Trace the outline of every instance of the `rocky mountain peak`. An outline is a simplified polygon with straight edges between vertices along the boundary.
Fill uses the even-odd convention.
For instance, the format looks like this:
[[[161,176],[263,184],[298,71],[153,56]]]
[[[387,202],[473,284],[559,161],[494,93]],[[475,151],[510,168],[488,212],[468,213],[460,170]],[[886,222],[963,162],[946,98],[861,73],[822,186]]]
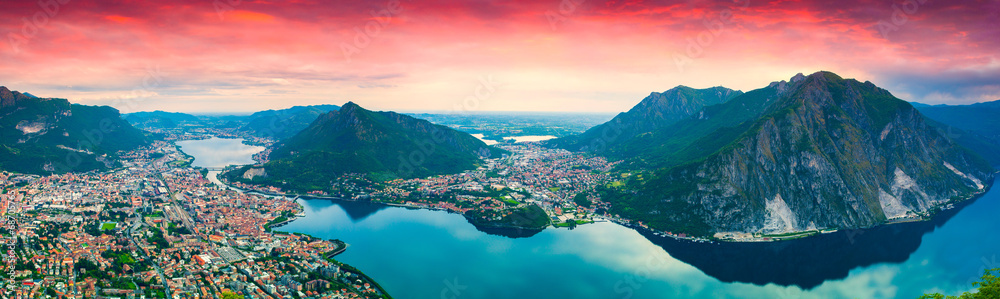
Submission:
[[[350,113],[352,113],[356,110],[361,108],[360,106],[352,101],[350,101],[341,106],[341,107],[340,111]]]
[[[639,115],[645,115],[648,117],[659,118],[676,119],[685,118],[705,106],[721,103],[741,93],[742,92],[722,87],[715,87],[704,89],[696,89],[682,85],[680,85],[663,92],[652,92],[638,104],[628,111],[628,114]]]
[[[760,100],[774,95],[771,90],[753,91],[712,108],[716,111],[747,112],[749,108],[768,105],[738,123],[722,122],[740,116],[735,113],[702,121],[687,122],[669,132],[700,132],[677,137],[636,139],[645,142],[658,141],[662,143],[642,148],[651,150],[627,152],[645,160],[660,159],[672,161],[651,171],[653,180],[632,183],[631,192],[608,195],[612,212],[643,221],[658,229],[702,235],[724,232],[760,233],[768,234],[806,231],[811,229],[868,227],[907,217],[918,217],[950,202],[979,194],[993,181],[993,169],[984,159],[954,143],[948,135],[928,125],[912,106],[873,84],[843,78],[827,71],[807,75],[798,74],[788,81],[772,83],[772,87],[786,90],[773,101]]]
[[[30,97],[20,93],[16,91],[12,91],[4,86],[0,86],[0,108],[4,108],[16,105],[19,102]]]
[[[808,78],[815,76],[814,79],[823,79],[821,74],[825,72],[822,71],[806,76],[802,73],[798,73],[787,81],[784,80],[771,82],[767,87],[776,89],[779,95],[783,94],[790,89],[790,87],[794,86],[798,83],[802,82]]]
[[[789,80],[793,83],[796,83],[806,78],[803,74],[804,73],[798,73]],[[818,71],[817,73],[819,73]]]

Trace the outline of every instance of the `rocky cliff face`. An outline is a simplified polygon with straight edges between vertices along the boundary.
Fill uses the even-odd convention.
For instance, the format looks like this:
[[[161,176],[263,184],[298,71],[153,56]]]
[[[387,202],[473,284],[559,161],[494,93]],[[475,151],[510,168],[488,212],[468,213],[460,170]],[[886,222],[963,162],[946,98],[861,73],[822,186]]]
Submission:
[[[993,180],[993,169],[978,156],[957,145],[940,131],[929,126],[917,110],[871,83],[843,79],[832,73],[820,72],[783,85],[780,99],[769,106],[763,115],[743,125],[746,129],[727,142],[725,146],[701,159],[678,166],[653,172],[652,177],[640,184],[634,194],[615,203],[618,211],[662,229],[688,230],[702,235],[715,232],[745,232],[771,234],[829,228],[854,228],[871,226],[906,216],[923,215],[951,200],[963,199],[984,189]]]

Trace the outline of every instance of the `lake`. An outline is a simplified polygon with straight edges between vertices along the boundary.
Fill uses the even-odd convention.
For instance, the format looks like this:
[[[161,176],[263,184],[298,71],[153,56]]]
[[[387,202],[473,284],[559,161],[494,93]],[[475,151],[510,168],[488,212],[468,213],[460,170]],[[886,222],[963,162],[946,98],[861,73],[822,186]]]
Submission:
[[[1000,267],[1000,235],[995,230],[1000,227],[1000,191],[991,191],[981,198],[942,213],[932,221],[899,224],[864,230],[842,231],[799,240],[769,243],[704,244],[664,238],[608,222],[583,225],[572,230],[550,228],[526,238],[508,238],[479,231],[461,216],[442,211],[408,209],[361,202],[299,199],[307,215],[277,229],[344,241],[350,244],[348,250],[336,258],[362,270],[375,279],[396,298],[808,298],[914,298],[931,291],[953,294],[972,289],[971,283],[987,268]],[[234,160],[246,159],[249,154],[234,149]],[[217,148],[210,155],[221,154]]]
[[[213,137],[209,139],[177,141],[176,143],[184,153],[196,157],[191,166],[202,167],[223,167],[231,165],[243,165],[256,163],[251,157],[255,154],[264,150],[264,147],[248,145],[242,143],[243,139],[221,138]],[[220,171],[209,171],[207,176],[209,180],[217,185],[224,185],[216,178]]]
[[[487,145],[493,145],[498,143],[498,142],[494,140],[490,140],[484,139],[485,135],[483,134],[470,134],[473,136],[482,141]]]
[[[213,138],[201,140],[189,140],[176,142],[182,151],[196,158],[192,165],[198,167],[224,167],[228,165],[242,165],[255,163],[251,156],[264,150],[264,147],[248,145],[242,143],[243,139],[230,139],[213,137]]]
[[[503,138],[505,139],[512,139],[516,142],[535,142],[547,140],[556,138],[556,136],[544,135],[546,136],[538,135],[530,135],[528,136],[513,136]],[[488,145],[493,145],[498,143],[497,141],[484,139],[485,135],[483,134],[470,134],[473,136],[482,141]]]
[[[557,137],[548,135],[542,136],[537,136],[531,135],[533,136],[514,136],[508,137],[515,140],[515,142],[534,142],[547,140],[556,138]]]

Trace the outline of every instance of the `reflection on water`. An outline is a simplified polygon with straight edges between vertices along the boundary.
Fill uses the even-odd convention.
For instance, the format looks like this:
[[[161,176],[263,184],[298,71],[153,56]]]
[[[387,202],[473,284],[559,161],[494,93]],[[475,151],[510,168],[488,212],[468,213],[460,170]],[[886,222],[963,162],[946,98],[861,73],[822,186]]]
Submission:
[[[985,268],[1000,267],[1000,217],[995,216],[1000,207],[1000,192],[992,191],[981,198],[940,214],[932,221],[891,225],[868,230],[844,231],[788,242],[704,244],[667,239],[606,222],[579,226],[573,230],[550,228],[516,238],[506,232],[483,232],[460,215],[439,211],[406,209],[369,203],[299,199],[307,215],[282,227],[281,231],[300,232],[323,238],[344,240],[352,246],[337,259],[361,269],[377,280],[396,298],[437,298],[450,286],[464,286],[460,294],[447,293],[457,298],[863,298],[915,298],[926,292],[956,293],[969,290]],[[204,162],[213,154],[248,160],[251,153],[236,157],[209,146],[199,154],[185,145],[184,151]]]
[[[974,201],[960,203],[956,208],[941,212],[930,221],[904,223],[867,229],[846,230],[790,241],[750,243],[699,243],[658,236],[645,231],[640,233],[654,243],[662,247],[674,257],[699,269],[705,273],[724,282],[745,282],[760,285],[772,283],[787,286],[792,285],[807,289],[813,288],[828,280],[847,278],[850,270],[879,263],[900,263],[906,261],[910,255],[920,247],[923,236],[940,226],[957,214],[960,209]]]
[[[388,206],[367,201],[357,201],[337,200],[337,204],[346,214],[352,222],[358,222],[362,221],[381,210],[388,208]],[[325,200],[323,199],[313,199],[310,197],[301,197],[310,200]]]
[[[498,236],[501,236],[509,238],[526,238],[531,237],[543,231],[545,229],[535,229],[513,228],[495,227],[485,226],[479,225],[470,221],[476,229],[487,234]]]
[[[460,215],[437,211],[384,207],[370,203],[321,200],[299,200],[308,215],[283,226],[282,230],[344,240],[352,246],[337,259],[364,270],[398,298],[438,298],[446,280],[469,286],[459,298],[915,298],[926,292],[957,293],[971,288],[970,282],[978,277],[989,262],[996,263],[1000,248],[1000,236],[994,232],[1000,225],[995,213],[1000,207],[1000,194],[993,192],[978,200],[966,202],[970,207],[942,212],[935,220],[886,226],[868,230],[844,231],[798,240],[769,243],[738,243],[706,244],[660,238],[607,222],[579,226],[573,230],[549,228],[525,238],[511,238],[482,232]]]

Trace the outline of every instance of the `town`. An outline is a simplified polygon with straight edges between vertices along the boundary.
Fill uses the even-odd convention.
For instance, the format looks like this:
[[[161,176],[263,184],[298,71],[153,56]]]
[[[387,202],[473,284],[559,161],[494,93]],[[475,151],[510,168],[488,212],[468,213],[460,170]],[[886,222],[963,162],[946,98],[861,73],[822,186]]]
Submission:
[[[337,240],[323,240],[306,235],[275,232],[270,229],[302,214],[302,207],[287,198],[247,194],[214,185],[205,178],[205,172],[189,166],[190,157],[179,151],[174,144],[160,141],[150,147],[122,154],[122,167],[106,172],[71,173],[46,176],[0,173],[0,211],[6,218],[0,232],[4,241],[1,298],[390,298],[375,281],[351,266],[337,262],[331,257],[344,251],[347,244]]]
[[[313,191],[300,195],[318,198],[334,198],[348,200],[366,200],[394,206],[443,210],[464,215],[473,223],[506,228],[529,228],[540,229],[548,226],[572,228],[582,224],[605,221],[613,222],[636,229],[646,230],[658,236],[708,243],[709,239],[674,232],[657,230],[640,221],[636,221],[608,212],[610,203],[601,199],[600,188],[621,187],[623,179],[631,173],[618,173],[614,167],[620,162],[611,162],[600,156],[546,147],[537,142],[497,143],[495,146],[510,152],[502,158],[487,159],[476,169],[457,174],[421,178],[380,181],[365,174],[344,174],[335,181],[330,191]],[[272,186],[255,185],[238,182],[226,182],[231,186],[260,193],[291,196],[295,193]],[[532,212],[532,207],[540,207],[540,212]]]

